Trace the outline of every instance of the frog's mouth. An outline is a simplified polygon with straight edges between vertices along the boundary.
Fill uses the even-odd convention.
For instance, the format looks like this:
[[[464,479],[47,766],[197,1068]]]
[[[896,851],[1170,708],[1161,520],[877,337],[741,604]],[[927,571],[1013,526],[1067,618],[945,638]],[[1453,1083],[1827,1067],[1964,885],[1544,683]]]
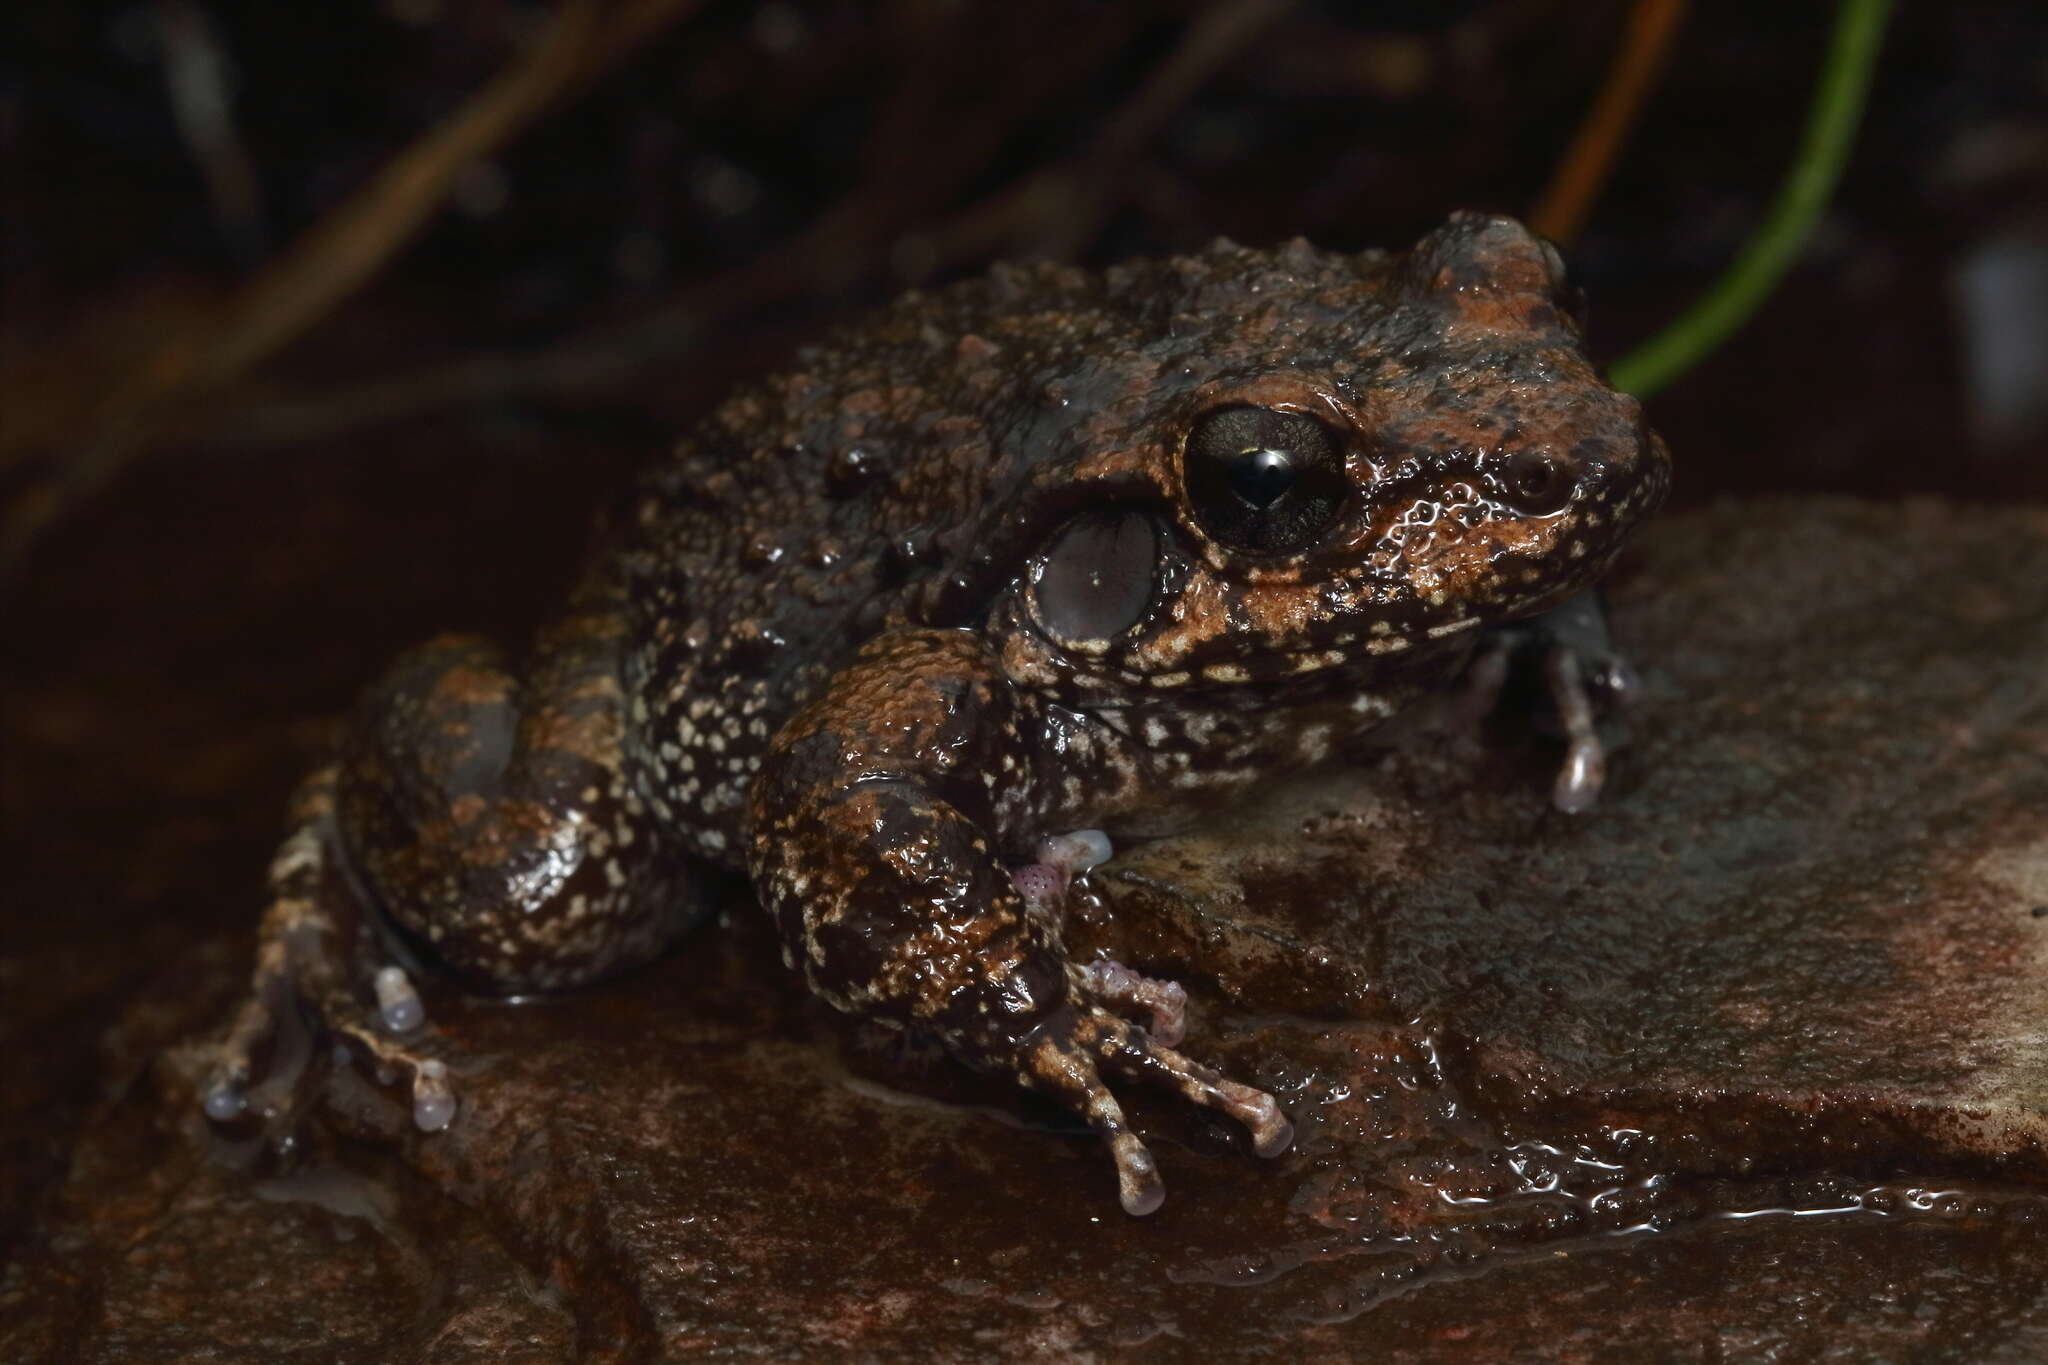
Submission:
[[[1661,443],[1644,427],[1640,449],[1568,460],[1509,452],[1449,452],[1408,463],[1370,487],[1332,542],[1292,559],[1248,562],[1169,528],[1179,517],[1140,503],[1097,509],[1072,522],[1041,559],[1028,585],[1029,625],[1063,659],[1073,683],[1085,690],[1206,690],[1290,682],[1326,693],[1428,671],[1444,656],[1464,653],[1480,629],[1542,612],[1590,586],[1606,571],[1635,524],[1660,502],[1669,469]]]
[[[1490,619],[1478,614],[1464,614],[1408,630],[1383,619],[1330,633],[1325,643],[1258,651],[1201,649],[1180,656],[1172,651],[1150,652],[1141,645],[1130,663],[1115,663],[1080,681],[1111,681],[1131,692],[1220,692],[1250,690],[1333,694],[1366,688],[1416,669],[1430,669],[1442,655],[1461,652]]]
[[[1354,676],[1360,686],[1428,669],[1443,655],[1464,652],[1483,629],[1544,611],[1591,587],[1609,568],[1641,510],[1590,511],[1582,523],[1573,508],[1542,518],[1490,516],[1444,525],[1441,503],[1434,523],[1401,507],[1387,512],[1372,556],[1353,561],[1350,572],[1314,577],[1226,578],[1199,564],[1182,564],[1144,624],[1115,644],[1105,641],[1088,663],[1126,688],[1201,690],[1301,680],[1303,686],[1335,692]]]

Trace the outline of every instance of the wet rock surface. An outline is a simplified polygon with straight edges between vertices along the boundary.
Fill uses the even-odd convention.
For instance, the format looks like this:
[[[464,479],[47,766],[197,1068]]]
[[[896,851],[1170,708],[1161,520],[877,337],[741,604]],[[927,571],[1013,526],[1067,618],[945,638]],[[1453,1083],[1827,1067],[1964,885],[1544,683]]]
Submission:
[[[2048,1353],[2048,664],[2048,510],[1810,500],[1722,505],[1659,523],[1614,591],[1618,631],[1646,676],[1596,811],[1572,818],[1546,805],[1558,745],[1507,716],[1479,736],[1421,727],[1394,751],[1278,789],[1206,831],[1120,852],[1073,909],[1073,938],[1190,987],[1190,1050],[1279,1095],[1301,1130],[1293,1153],[1262,1163],[1231,1125],[1125,1088],[1169,1184],[1167,1206],[1145,1221],[1118,1211],[1109,1161],[1078,1124],[893,1039],[864,1035],[800,995],[745,900],[673,958],[597,991],[514,1006],[430,987],[428,1007],[463,1106],[446,1133],[419,1134],[405,1098],[341,1063],[288,1166],[204,1132],[173,1047],[223,1014],[246,969],[247,931],[154,929],[126,959],[35,946],[9,956],[10,1090],[59,1115],[54,1137],[7,1113],[14,1258],[0,1287],[0,1354],[9,1359],[635,1359],[746,1352],[954,1358],[1172,1355],[1193,1345],[1238,1357],[1567,1360],[1769,1355],[2023,1361]],[[37,1064],[22,1042],[59,1044],[111,1012],[87,1062]]]

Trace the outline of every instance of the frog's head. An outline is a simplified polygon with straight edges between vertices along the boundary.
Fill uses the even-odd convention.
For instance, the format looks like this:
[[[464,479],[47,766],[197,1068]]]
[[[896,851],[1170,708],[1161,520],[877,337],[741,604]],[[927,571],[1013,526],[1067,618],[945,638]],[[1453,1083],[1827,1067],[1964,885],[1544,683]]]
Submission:
[[[1050,539],[1028,575],[1027,605],[1036,635],[1085,673],[1153,687],[1277,678],[1419,652],[1485,625],[1543,611],[1593,583],[1665,490],[1669,457],[1634,400],[1601,381],[1582,351],[1574,297],[1555,249],[1509,219],[1460,214],[1400,257],[1335,257],[1298,245],[1274,254],[1237,252],[1244,271],[1215,285],[1168,329],[1176,348],[1122,407],[1131,417],[1092,458],[1103,496]]]

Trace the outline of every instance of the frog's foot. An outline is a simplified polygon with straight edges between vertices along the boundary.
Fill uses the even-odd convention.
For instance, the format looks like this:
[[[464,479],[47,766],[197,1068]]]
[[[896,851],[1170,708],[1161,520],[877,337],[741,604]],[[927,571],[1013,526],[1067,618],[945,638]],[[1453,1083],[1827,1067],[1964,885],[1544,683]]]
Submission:
[[[1540,659],[1542,682],[1566,742],[1566,756],[1553,783],[1552,804],[1561,811],[1579,814],[1595,805],[1606,778],[1606,751],[1595,726],[1598,712],[1629,703],[1642,688],[1637,672],[1615,648],[1598,593],[1585,593],[1544,614],[1490,632],[1468,667],[1457,711],[1474,721],[1494,708],[1504,691],[1517,656]]]
[[[1149,1036],[1143,1028],[1100,1006],[1081,1001],[1059,1009],[1022,1039],[1018,1055],[1018,1079],[1025,1085],[1059,1100],[1083,1115],[1108,1146],[1118,1172],[1120,1201],[1127,1212],[1140,1217],[1158,1209],[1165,1193],[1153,1156],[1128,1125],[1121,1107],[1104,1083],[1103,1073],[1160,1084],[1192,1102],[1225,1113],[1246,1126],[1258,1155],[1271,1158],[1287,1151],[1295,1130],[1271,1095],[1227,1079]]]
[[[417,993],[402,967],[379,968],[371,982],[378,1002],[374,1020],[359,998],[327,964],[316,965],[303,956],[304,937],[272,941],[283,951],[262,954],[251,994],[220,1044],[201,1100],[205,1112],[215,1123],[232,1124],[252,1116],[272,1139],[286,1139],[312,1096],[314,1049],[325,1044],[344,1065],[361,1056],[380,1082],[408,1084],[416,1126],[425,1132],[439,1131],[453,1121],[456,1105],[444,1062],[421,1051],[409,1035],[424,1029],[425,1014]],[[264,1067],[256,1064],[268,1049]]]
[[[251,993],[214,1049],[201,1103],[210,1120],[231,1125],[253,1117],[274,1143],[287,1143],[314,1091],[319,1047],[331,1047],[336,1058],[363,1058],[381,1082],[408,1084],[416,1125],[428,1132],[447,1127],[457,1107],[443,1062],[424,1053],[418,1045],[427,1018],[419,995],[403,968],[387,964],[359,983],[357,968],[374,938],[351,910],[339,915],[334,907],[352,905],[352,893],[333,871],[325,834],[331,809],[331,774],[321,774],[300,794],[300,824],[273,862],[270,875],[271,902],[262,920]]]
[[[302,956],[304,937],[273,941],[284,951],[262,955],[253,990],[220,1044],[201,1100],[205,1112],[215,1123],[232,1124],[253,1116],[272,1140],[287,1140],[312,1095],[316,1046],[331,1046],[335,1060],[346,1065],[361,1057],[381,1083],[406,1083],[411,1096],[414,1122],[423,1131],[439,1131],[452,1121],[457,1106],[444,1062],[421,1052],[414,1037],[425,1025],[424,1007],[404,970],[394,965],[378,969],[371,983],[378,1002],[374,1020],[359,998],[326,963],[318,965]]]
[[[1566,757],[1553,784],[1552,803],[1560,811],[1576,814],[1593,807],[1606,779],[1606,751],[1595,726],[1594,689],[1614,699],[1626,699],[1641,687],[1633,669],[1618,654],[1590,658],[1569,646],[1553,646],[1544,657],[1544,678],[1567,742]]]
[[[1146,1024],[1152,1038],[1170,1047],[1181,1041],[1186,1029],[1186,992],[1178,983],[1147,977],[1105,956],[1081,968],[1069,966],[1070,986],[1083,998]],[[1114,851],[1106,834],[1099,830],[1082,830],[1041,840],[1036,850],[1038,862],[1012,870],[1012,879],[1032,914],[1056,915],[1074,878],[1109,860]]]

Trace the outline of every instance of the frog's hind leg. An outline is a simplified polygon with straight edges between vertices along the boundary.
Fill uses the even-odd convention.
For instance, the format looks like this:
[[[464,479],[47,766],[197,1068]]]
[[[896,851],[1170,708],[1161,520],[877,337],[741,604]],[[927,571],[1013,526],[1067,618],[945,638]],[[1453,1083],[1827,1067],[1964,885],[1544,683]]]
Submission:
[[[627,710],[617,662],[623,629],[614,611],[590,608],[544,633],[524,674],[514,674],[494,645],[469,637],[443,637],[404,656],[358,710],[338,786],[338,824],[343,852],[379,907],[426,954],[483,994],[520,994],[576,987],[642,963],[671,943],[704,905],[697,872],[635,788],[626,765]]]
[[[631,787],[624,761],[625,710],[617,665],[622,629],[614,603],[585,599],[581,611],[540,637],[524,675],[514,674],[495,645],[472,637],[442,637],[403,656],[357,707],[339,766],[316,783],[272,874],[272,901],[262,926],[254,993],[230,1031],[205,1108],[223,1120],[256,1109],[268,1123],[285,1121],[311,1088],[298,1077],[323,1044],[338,1043],[382,1081],[408,1083],[420,1128],[445,1128],[457,1104],[443,1063],[423,1052],[425,1011],[411,976],[392,962],[394,936],[478,992],[503,995],[571,988],[641,963],[665,947],[703,904],[694,868],[672,847]],[[259,1076],[254,1061],[267,1044],[269,1070]]]
[[[269,903],[259,927],[257,957],[250,993],[215,1048],[202,1102],[209,1119],[228,1124],[253,1114],[274,1139],[289,1135],[310,1092],[308,1074],[319,1064],[318,1048],[337,1045],[359,1050],[379,1074],[409,1084],[417,1125],[429,1131],[447,1126],[455,1110],[444,1064],[401,1037],[424,1025],[424,1009],[403,968],[386,964],[366,981],[356,982],[356,964],[375,960],[375,936],[335,864],[333,846],[336,773],[330,766],[306,780],[293,800],[292,832],[273,860],[269,874]],[[365,985],[378,1001],[375,1014],[365,1005]]]

